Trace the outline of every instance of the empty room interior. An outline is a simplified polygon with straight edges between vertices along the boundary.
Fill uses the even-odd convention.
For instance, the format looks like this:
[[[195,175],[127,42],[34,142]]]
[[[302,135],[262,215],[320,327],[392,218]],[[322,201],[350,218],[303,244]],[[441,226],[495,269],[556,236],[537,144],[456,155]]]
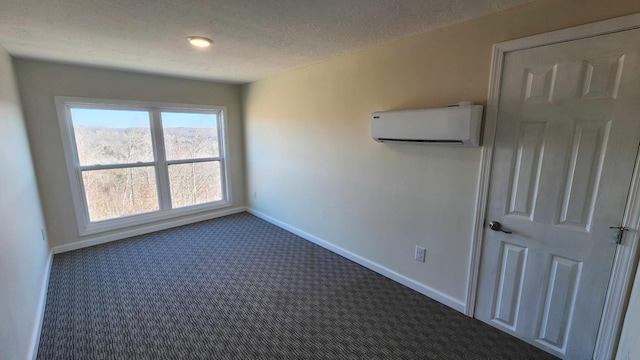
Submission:
[[[640,2],[633,0],[361,0],[341,1],[251,0],[155,1],[2,0],[0,12],[0,359],[640,359],[640,277],[636,277],[640,245]]]

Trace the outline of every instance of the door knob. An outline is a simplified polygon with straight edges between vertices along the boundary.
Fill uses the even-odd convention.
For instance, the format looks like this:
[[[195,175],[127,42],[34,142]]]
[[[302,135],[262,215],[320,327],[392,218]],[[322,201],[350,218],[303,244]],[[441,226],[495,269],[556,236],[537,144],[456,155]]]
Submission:
[[[620,226],[610,226],[609,229],[616,230],[618,230],[618,234],[616,242],[617,244],[621,244],[622,242],[622,238],[625,231],[629,231],[630,229],[626,227]]]
[[[513,232],[503,229],[501,224],[497,221],[491,221],[489,224],[489,228],[494,231],[501,231],[507,234],[511,234]]]

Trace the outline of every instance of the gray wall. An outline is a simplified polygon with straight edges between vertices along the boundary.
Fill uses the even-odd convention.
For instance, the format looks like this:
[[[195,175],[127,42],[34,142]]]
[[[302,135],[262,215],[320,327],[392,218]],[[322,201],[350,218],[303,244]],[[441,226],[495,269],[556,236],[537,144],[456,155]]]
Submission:
[[[64,96],[193,104],[227,106],[228,145],[229,149],[228,159],[231,172],[233,208],[243,207],[245,203],[244,189],[242,128],[240,119],[239,86],[234,85],[125,72],[20,59],[15,59],[14,65],[24,106],[25,116],[36,172],[38,176],[44,213],[49,231],[50,241],[53,247],[61,246],[112,235],[116,237],[125,230],[120,230],[109,233],[80,237],[78,233],[67,169],[62,144],[54,100],[54,96]],[[137,227],[142,230],[149,225]]]
[[[15,82],[11,59],[4,49],[0,47],[0,359],[26,359],[29,353],[34,328],[39,322],[39,302],[48,268],[50,251],[47,242],[41,237],[41,231],[45,228],[21,107]]]

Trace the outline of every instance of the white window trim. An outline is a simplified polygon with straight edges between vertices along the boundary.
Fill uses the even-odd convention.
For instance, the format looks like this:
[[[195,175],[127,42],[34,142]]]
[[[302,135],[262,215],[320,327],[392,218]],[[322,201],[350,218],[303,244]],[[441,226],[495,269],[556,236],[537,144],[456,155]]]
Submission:
[[[229,181],[230,167],[228,156],[226,106],[218,106],[115,100],[59,96],[55,96],[55,100],[64,153],[66,162],[78,230],[80,236],[90,235],[176,218],[229,207],[233,205],[232,199],[231,182]],[[151,112],[151,126],[154,160],[143,164],[155,166],[159,206],[159,210],[151,212],[94,222],[90,221],[83,183],[81,176],[81,169],[94,168],[108,168],[110,165],[81,166],[77,154],[70,109],[76,107],[136,110],[142,110]],[[162,131],[159,114],[163,111],[181,111],[193,113],[201,112],[206,113],[217,112],[219,151],[219,156],[204,159],[182,160],[165,160],[163,151],[157,152],[164,147]],[[183,162],[196,162],[210,160],[221,161],[222,200],[214,202],[173,209],[170,208],[170,197],[166,174],[168,165]]]

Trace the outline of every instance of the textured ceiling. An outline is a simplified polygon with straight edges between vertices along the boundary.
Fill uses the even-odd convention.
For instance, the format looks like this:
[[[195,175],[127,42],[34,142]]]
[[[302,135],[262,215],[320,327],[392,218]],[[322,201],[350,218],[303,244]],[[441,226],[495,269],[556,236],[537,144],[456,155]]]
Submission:
[[[0,0],[0,44],[13,56],[179,76],[241,83],[251,81],[407,36],[413,35],[522,4],[532,0],[199,0]],[[205,36],[214,39],[213,47],[197,50],[187,43],[186,37],[191,35]]]

